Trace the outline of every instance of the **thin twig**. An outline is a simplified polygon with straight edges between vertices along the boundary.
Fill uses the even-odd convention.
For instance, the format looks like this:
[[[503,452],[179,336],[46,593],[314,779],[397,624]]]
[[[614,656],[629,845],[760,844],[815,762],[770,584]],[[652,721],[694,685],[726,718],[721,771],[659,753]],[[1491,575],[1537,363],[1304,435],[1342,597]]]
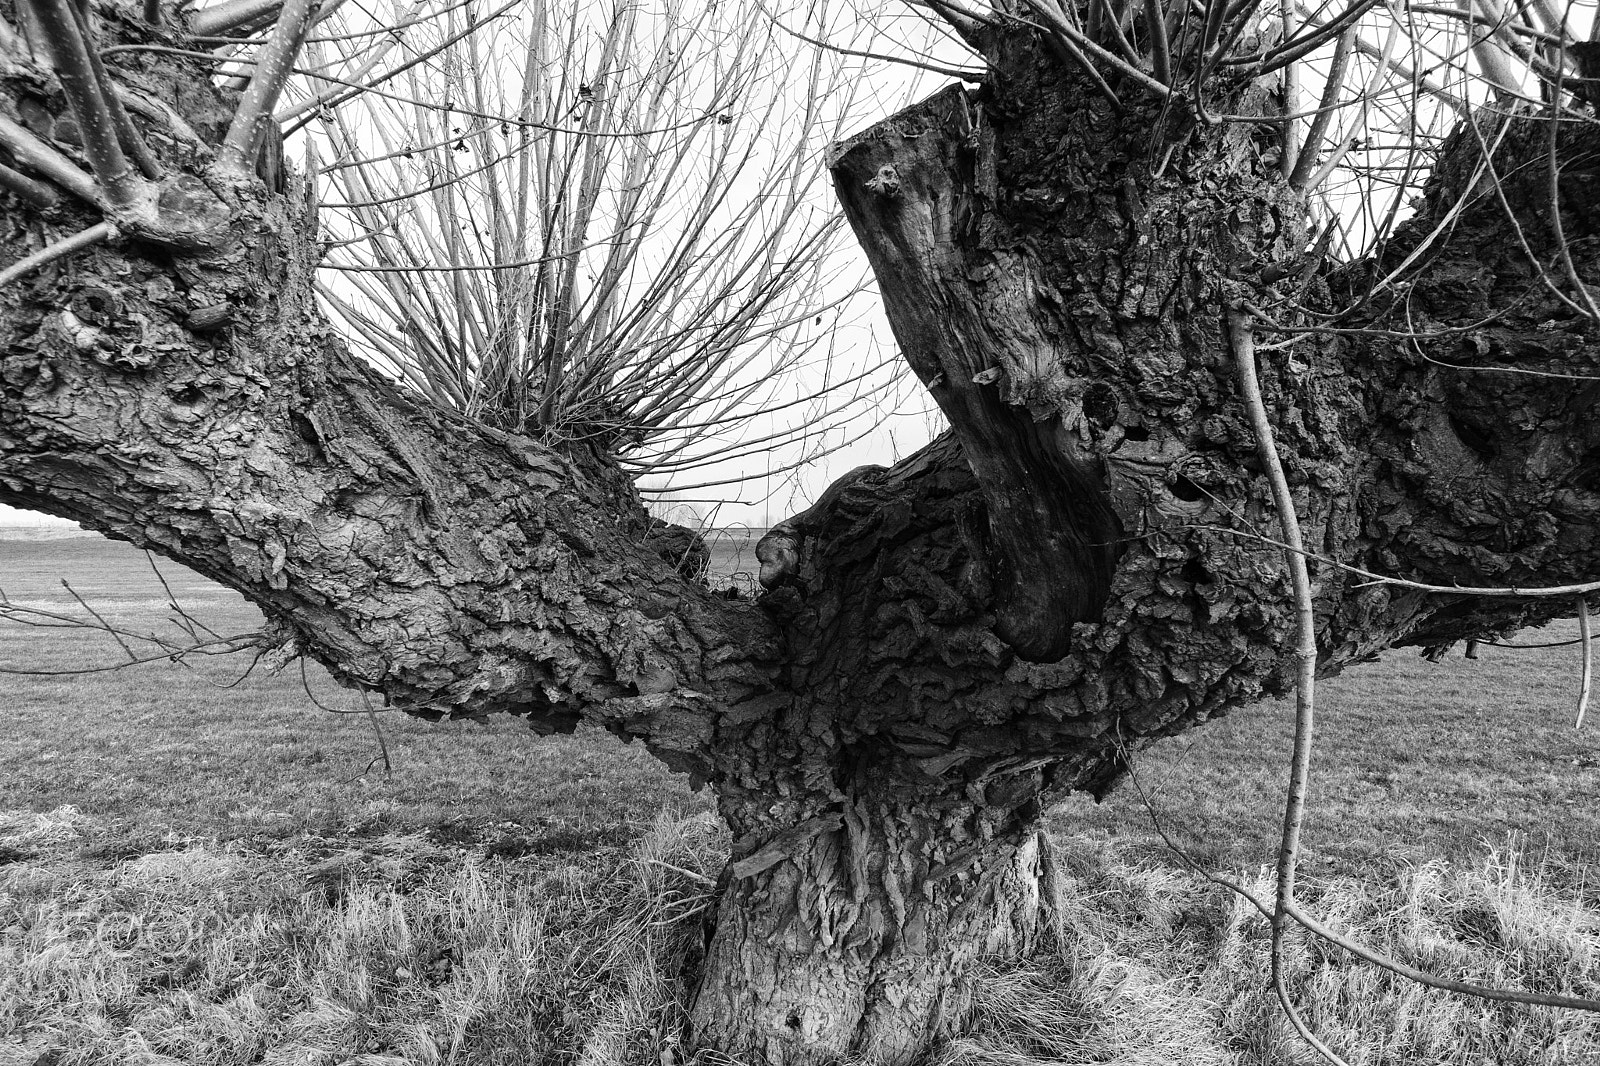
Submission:
[[[108,222],[102,222],[54,243],[41,250],[14,263],[0,272],[0,289],[37,269],[65,256],[110,239],[117,233],[116,227]]]
[[[130,667],[163,660],[178,661],[185,655],[196,653],[211,655],[232,654],[258,646],[262,638],[262,633],[240,634],[220,641],[208,641],[175,651],[168,651],[106,666],[55,670],[26,670],[10,668],[0,668],[0,673],[23,676],[76,676],[119,671]],[[221,651],[208,650],[222,645]],[[90,626],[85,623],[84,628],[99,628]]]
[[[687,877],[709,888],[715,888],[717,881],[701,873],[657,859],[643,858],[636,861],[641,863],[660,867]]]
[[[1390,585],[1429,593],[1497,598],[1548,598],[1577,596],[1600,592],[1600,581],[1580,583],[1558,586],[1534,587],[1507,586],[1499,587],[1436,585],[1383,575],[1304,549],[1293,549],[1283,542],[1252,531],[1205,524],[1191,524],[1181,528],[1216,532],[1251,539],[1299,554],[1306,558],[1368,579],[1371,583]]]
[[[1278,454],[1257,377],[1252,320],[1248,312],[1237,308],[1228,311],[1228,332],[1239,374],[1241,396],[1257,439],[1257,451],[1264,466],[1286,546],[1284,556],[1291,580],[1296,621],[1296,706],[1294,742],[1278,864],[1276,900],[1272,922],[1271,968],[1274,989],[1289,1019],[1303,1038],[1330,1062],[1342,1061],[1313,1035],[1299,1015],[1284,985],[1282,971],[1283,935],[1286,930],[1294,900],[1296,869],[1307,797],[1314,731],[1315,685],[1317,651],[1314,606],[1303,541],[1292,494]]]
[[[216,631],[204,623],[179,604],[175,595],[165,577],[160,571],[153,553],[146,548],[145,553],[147,561],[154,575],[166,593],[170,607],[185,625],[179,627],[192,630],[196,627],[212,637],[221,637]]]
[[[1259,57],[1261,65],[1252,72],[1252,77],[1259,79],[1306,56],[1349,27],[1384,0],[1358,0],[1353,5],[1338,17],[1327,23],[1315,26],[1311,32],[1295,40],[1286,40]],[[1227,60],[1230,65],[1241,64],[1248,65],[1258,58],[1251,56]]]
[[[814,47],[838,54],[907,66],[969,82],[982,82],[986,72],[980,70],[954,68],[926,61],[848,48],[806,35],[787,26],[773,13],[768,10],[759,0],[755,0],[757,8],[779,29],[789,35]]]
[[[386,776],[392,775],[392,765],[388,748],[381,727],[367,691],[363,688],[359,690],[367,716],[379,745]]]
[[[1531,643],[1513,643],[1501,642],[1478,637],[1475,642],[1478,644],[1513,650],[1523,650],[1544,649],[1575,646],[1585,642],[1580,638],[1562,641]]]
[[[271,37],[258,55],[253,73],[224,139],[216,164],[219,171],[238,177],[247,177],[253,173],[256,154],[279,96],[294,66],[294,60],[312,23],[316,0],[288,0],[278,15]]]
[[[93,622],[41,608],[24,606],[8,599],[0,589],[0,611],[8,620],[37,628],[73,628],[120,634],[135,640],[150,641],[168,651],[174,650],[174,646],[156,637],[109,625],[103,621]],[[42,618],[49,621],[35,621]]]
[[[343,87],[324,91],[276,116],[276,120],[286,126],[285,135],[291,134],[310,121],[313,116],[325,108],[336,108],[354,97],[373,90],[378,86],[444,52],[454,44],[484,29],[487,25],[521,4],[521,0],[508,0],[505,4],[471,26],[365,83],[359,84],[319,75],[321,79]],[[508,116],[472,115],[469,111],[468,116],[486,118],[498,123],[518,124],[518,120]],[[364,76],[372,67],[368,64],[359,76]],[[378,53],[380,57],[387,52],[383,50]]]
[[[102,630],[111,634],[127,655],[130,660],[138,659],[137,655],[119,633],[73,588],[67,580],[63,578],[61,584],[79,605],[98,622]]]
[[[1381,968],[1426,986],[1493,1001],[1600,1012],[1600,1000],[1489,987],[1435,976],[1379,953],[1326,927],[1300,909],[1298,905],[1292,905],[1290,915],[1295,921],[1309,931],[1335,945]]]
[[[1578,600],[1578,615],[1580,638],[1582,644],[1581,683],[1575,724],[1575,728],[1582,728],[1590,696],[1593,671],[1594,650],[1590,629],[1590,619],[1586,597],[1580,596]]]

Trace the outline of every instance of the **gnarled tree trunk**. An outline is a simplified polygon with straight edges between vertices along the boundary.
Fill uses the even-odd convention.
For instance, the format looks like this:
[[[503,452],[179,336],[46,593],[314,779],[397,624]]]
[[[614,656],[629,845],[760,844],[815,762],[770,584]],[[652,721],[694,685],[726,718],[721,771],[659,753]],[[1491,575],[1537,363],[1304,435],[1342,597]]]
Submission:
[[[737,841],[693,1015],[702,1044],[757,1061],[909,1063],[961,1024],[971,961],[1026,948],[1040,924],[1038,812],[1049,794],[1110,788],[1139,746],[1288,687],[1290,614],[1269,496],[1235,386],[1225,316],[1258,303],[1340,310],[1337,330],[1287,334],[1261,375],[1308,543],[1329,560],[1433,584],[1551,585],[1600,574],[1600,428],[1593,384],[1475,367],[1600,374],[1595,326],[1529,278],[1511,222],[1540,255],[1552,244],[1542,120],[1501,114],[1495,136],[1453,138],[1416,221],[1371,262],[1325,266],[1305,259],[1304,209],[1274,166],[1271,124],[1212,124],[1130,93],[1120,113],[1021,29],[992,37],[985,88],[947,90],[835,148],[833,165],[842,202],[871,260],[904,355],[951,420],[952,432],[892,469],[859,469],[764,540],[761,601],[716,597],[655,550],[640,501],[607,457],[488,429],[435,409],[353,360],[313,306],[313,221],[291,189],[211,172],[208,154],[150,129],[162,161],[206,207],[182,243],[151,230],[74,254],[0,290],[0,501],[61,514],[182,561],[258,602],[279,642],[417,714],[521,713],[545,730],[593,717],[713,786]],[[1540,598],[1481,599],[1377,584],[1317,562],[1320,669],[1332,673],[1392,645],[1445,643],[1548,619],[1571,606]],[[1563,126],[1557,144],[1565,232],[1582,278],[1600,285],[1600,133]],[[202,139],[215,144],[232,103],[182,54],[123,51],[110,69],[169,99]],[[48,139],[63,109],[52,80],[0,33],[0,114]],[[2,265],[99,217],[92,207],[1,193]],[[1211,82],[1213,112],[1262,114],[1270,86]],[[1500,194],[1475,180],[1487,144],[1506,180]],[[108,22],[125,42],[152,36],[126,12]],[[1401,284],[1368,297],[1369,279],[1398,271]]]
[[[1595,394],[1559,377],[1600,369],[1593,324],[1569,315],[1554,295],[1520,307],[1507,291],[1526,278],[1497,199],[1482,189],[1447,242],[1405,285],[1411,312],[1440,337],[1409,348],[1393,322],[1398,300],[1360,308],[1359,288],[1380,262],[1308,274],[1303,210],[1273,163],[1269,126],[1188,126],[1158,105],[1119,114],[1021,35],[997,44],[992,82],[975,94],[954,86],[834,148],[839,197],[872,263],[902,352],[952,422],[950,435],[891,471],[858,470],[762,544],[767,607],[787,632],[787,685],[802,695],[718,758],[725,814],[750,839],[760,876],[733,878],[719,920],[718,949],[694,1013],[714,1045],[786,1063],[821,1063],[847,1052],[869,1062],[908,1063],[960,1023],[965,962],[1027,944],[1030,855],[1022,850],[1041,793],[1110,787],[1130,750],[1291,685],[1289,596],[1268,492],[1236,385],[1225,316],[1297,288],[1326,307],[1358,306],[1341,333],[1296,335],[1262,371],[1301,520],[1314,551],[1348,565],[1433,584],[1562,584],[1598,573]],[[1440,645],[1569,613],[1572,602],[1437,595],[1383,585],[1318,561],[1319,670],[1330,674],[1392,645]],[[1433,198],[1385,260],[1402,264],[1481,159],[1476,136],[1461,135],[1442,159]],[[1567,233],[1595,278],[1595,219],[1577,191],[1595,180],[1587,136],[1566,145]],[[917,803],[930,834],[878,828],[907,821],[872,797],[886,788]],[[739,765],[812,769],[743,797]],[[1512,120],[1506,156],[1538,160],[1544,126]],[[1237,115],[1260,111],[1267,88],[1243,84],[1213,106]],[[1485,377],[1429,363],[1508,364],[1557,376]],[[1531,217],[1546,175],[1534,171],[1503,191]],[[910,885],[931,909],[911,937],[912,908],[884,908]],[[951,861],[975,863],[973,884],[935,888]],[[1468,337],[1442,329],[1491,317],[1502,316]],[[1498,404],[1519,413],[1508,426],[1487,413]],[[811,797],[771,807],[771,795]]]
[[[1017,955],[1035,942],[1040,920],[1038,805],[1039,773],[1004,778],[974,799],[938,789],[916,768],[895,769],[895,752],[865,753],[828,807],[775,836],[731,863],[705,972],[692,1012],[697,1033],[708,1045],[752,1061],[825,1062],[851,1055],[870,1061],[908,1061],[923,1053],[934,1040],[958,1032],[968,1002],[965,982],[978,955]],[[764,812],[751,812],[734,826],[765,824]]]

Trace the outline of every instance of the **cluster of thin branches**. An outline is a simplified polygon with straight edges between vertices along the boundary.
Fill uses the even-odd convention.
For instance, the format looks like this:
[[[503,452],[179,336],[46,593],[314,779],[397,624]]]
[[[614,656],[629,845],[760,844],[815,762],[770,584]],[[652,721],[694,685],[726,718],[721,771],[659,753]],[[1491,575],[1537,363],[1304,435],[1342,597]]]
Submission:
[[[667,478],[730,459],[761,459],[799,431],[874,419],[873,396],[893,380],[893,353],[840,351],[841,324],[859,313],[860,269],[835,253],[842,226],[822,195],[819,150],[851,118],[855,82],[825,53],[776,48],[774,27],[756,7],[669,4],[648,9],[631,0],[600,8],[549,3],[485,10],[467,0],[417,23],[413,7],[378,13],[377,26],[409,24],[406,34],[376,35],[371,11],[328,20],[342,31],[307,42],[307,74],[285,118],[306,122],[304,149],[325,190],[320,216],[331,248],[322,293],[328,307],[368,356],[437,402],[503,428],[561,438],[599,438],[637,471]],[[352,82],[380,61],[404,71],[385,88],[338,102],[322,84]]]
[[[336,714],[365,714],[379,750],[363,774],[381,762],[387,775],[393,768],[387,743],[377,719],[378,710],[365,690],[359,690],[362,707],[349,709],[327,705],[313,693],[303,657],[293,645],[287,645],[261,630],[223,634],[181,602],[148,549],[145,558],[166,599],[166,624],[177,633],[139,630],[113,622],[63,578],[60,584],[82,613],[73,614],[13,599],[0,587],[0,621],[28,628],[65,630],[109,636],[121,651],[123,657],[78,667],[53,668],[0,666],[0,675],[35,677],[71,677],[110,673],[161,662],[184,667],[209,687],[233,690],[249,679],[264,662],[271,673],[283,670],[292,656],[298,660],[301,687],[308,701],[320,710]],[[229,681],[219,681],[195,667],[195,660],[242,655],[250,655],[244,669]]]
[[[8,115],[0,114],[0,147],[12,162],[0,164],[0,187],[37,209],[48,210],[69,196],[100,210],[106,219],[0,271],[1,287],[50,262],[130,230],[149,240],[181,246],[196,237],[186,221],[167,218],[159,208],[161,190],[173,174],[150,148],[140,123],[174,142],[206,151],[210,173],[220,181],[249,180],[295,55],[313,17],[311,0],[293,0],[279,11],[270,36],[242,76],[244,92],[219,147],[203,146],[188,123],[165,103],[112,74],[109,51],[99,47],[93,8],[67,0],[13,0],[17,26],[0,17],[0,50],[10,62],[29,65],[42,77],[53,77],[67,101],[78,135],[81,166],[57,142],[37,134]],[[142,13],[154,25],[163,17],[159,5],[151,0]]]
[[[146,145],[141,126],[185,143],[212,173],[247,177],[274,125],[287,135],[323,231],[323,305],[359,353],[432,400],[497,427],[557,440],[592,439],[667,489],[709,488],[796,469],[868,433],[896,408],[905,375],[865,322],[864,269],[840,250],[841,220],[825,188],[820,152],[854,120],[865,80],[826,51],[778,46],[784,33],[757,5],[491,3],[484,0],[398,0],[386,5],[237,0],[176,14],[151,1],[143,14],[181,45],[99,45],[92,10],[69,0],[16,0],[16,26],[0,15],[0,50],[58,78],[83,136],[87,171],[59,147],[0,114],[0,185],[41,209],[70,194],[105,211],[106,220],[0,270],[0,285],[132,229],[178,242],[149,206],[170,169]],[[242,92],[238,113],[215,156],[165,103],[141,93],[118,74],[118,56],[154,50],[208,61],[219,84]]]
[[[1301,193],[1316,224],[1312,251],[1317,259],[1332,257],[1348,261],[1382,251],[1420,193],[1442,142],[1470,112],[1543,111],[1555,126],[1597,121],[1589,106],[1600,100],[1600,26],[1593,0],[1472,0],[1438,4],[1367,0],[1026,0],[980,10],[960,0],[911,0],[979,48],[991,28],[1032,27],[1117,110],[1128,106],[1130,94],[1157,99],[1202,123],[1243,122],[1271,125],[1280,133],[1276,165],[1291,188]],[[1592,294],[1576,279],[1569,252],[1549,260],[1530,254],[1537,276],[1584,315],[1600,318]],[[1228,114],[1214,98],[1219,73],[1275,87],[1252,114]],[[1163,129],[1151,130],[1150,159],[1159,173],[1175,148]],[[1485,179],[1496,181],[1492,150],[1485,150]],[[1378,278],[1363,303],[1397,279]],[[1287,303],[1278,313],[1305,310]]]
[[[163,661],[188,667],[190,658],[234,655],[244,652],[255,652],[244,672],[229,683],[219,683],[199,673],[207,683],[226,690],[236,687],[249,677],[273,645],[261,630],[223,635],[180,603],[149,552],[145,556],[166,597],[167,622],[180,636],[151,631],[139,631],[111,622],[63,578],[60,585],[84,613],[75,615],[13,600],[0,588],[0,620],[31,628],[79,630],[104,634],[112,638],[125,656],[122,660],[82,667],[50,669],[0,667],[0,673],[27,676],[75,676],[116,671],[139,665]]]

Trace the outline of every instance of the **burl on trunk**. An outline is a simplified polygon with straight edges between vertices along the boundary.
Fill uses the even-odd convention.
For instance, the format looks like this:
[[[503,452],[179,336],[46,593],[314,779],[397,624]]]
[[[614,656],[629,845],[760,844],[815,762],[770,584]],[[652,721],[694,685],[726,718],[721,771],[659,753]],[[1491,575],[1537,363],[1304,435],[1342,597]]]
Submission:
[[[1522,215],[1514,224],[1490,188],[1467,188],[1493,138],[1462,131],[1444,153],[1426,206],[1377,261],[1326,265],[1307,257],[1306,208],[1281,177],[1271,125],[1203,124],[1159,104],[1119,112],[1020,38],[997,47],[996,76],[978,93],[953,87],[834,148],[837,192],[872,265],[902,353],[950,419],[950,434],[892,470],[857,470],[762,543],[765,608],[784,625],[787,700],[770,715],[718,729],[722,808],[740,838],[695,1019],[715,1047],[779,1063],[822,1063],[846,1052],[871,1062],[908,1063],[960,1024],[970,960],[1026,947],[1039,923],[1039,803],[1052,792],[1110,787],[1133,749],[1292,684],[1290,599],[1269,495],[1235,381],[1227,315],[1297,301],[1345,314],[1338,330],[1273,334],[1292,314],[1254,327],[1281,344],[1263,374],[1277,435],[1313,552],[1321,672],[1330,674],[1394,645],[1436,646],[1571,613],[1573,603],[1435,595],[1370,581],[1323,560],[1431,583],[1557,585],[1597,573],[1597,389],[1560,378],[1600,369],[1594,326],[1549,294],[1531,294],[1509,229],[1535,216],[1548,175],[1535,161],[1501,191]],[[1563,132],[1565,232],[1595,278],[1594,133]],[[1508,121],[1497,166],[1541,157],[1546,126],[1534,121]],[[1269,87],[1239,83],[1212,105],[1233,114],[1264,114]],[[1399,291],[1363,302],[1372,276],[1403,270]],[[1472,367],[1510,364],[1558,376],[1473,374]],[[1441,239],[1431,227],[1465,198],[1451,234]]]

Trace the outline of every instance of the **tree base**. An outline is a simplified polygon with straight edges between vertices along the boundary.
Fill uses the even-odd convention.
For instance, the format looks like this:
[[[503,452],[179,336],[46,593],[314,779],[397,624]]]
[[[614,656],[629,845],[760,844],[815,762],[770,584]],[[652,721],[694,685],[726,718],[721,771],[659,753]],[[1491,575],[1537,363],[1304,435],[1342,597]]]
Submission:
[[[932,832],[948,825],[937,810],[901,811],[888,817],[873,820],[845,818],[838,829],[818,833],[769,869],[741,878],[741,862],[733,863],[692,1013],[696,1043],[754,1066],[819,1066],[844,1060],[880,1066],[903,1066],[922,1059],[938,1042],[960,1032],[969,1012],[973,963],[983,956],[1015,957],[1032,949],[1041,927],[1041,838],[1035,827],[954,846],[934,842]]]

